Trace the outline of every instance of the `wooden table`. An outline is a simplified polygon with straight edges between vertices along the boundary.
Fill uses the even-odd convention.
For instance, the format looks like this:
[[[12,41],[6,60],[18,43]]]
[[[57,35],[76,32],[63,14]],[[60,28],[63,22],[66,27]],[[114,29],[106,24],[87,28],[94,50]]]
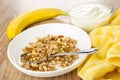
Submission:
[[[6,35],[6,28],[10,21],[15,17],[21,13],[23,13],[23,12],[38,8],[38,7],[42,8],[47,6],[48,7],[56,7],[61,8],[63,9],[66,5],[67,3],[71,4],[72,3],[73,5],[73,1],[67,0],[48,0],[50,1],[44,0],[23,0],[25,1],[21,0],[1,0],[0,3],[0,80],[80,80],[80,79],[77,75],[77,74],[76,70],[73,71],[63,75],[55,77],[49,78],[42,78],[32,77],[22,73],[15,68],[13,66],[8,59],[7,54],[7,47],[10,41],[8,39]],[[62,17],[59,18],[50,20],[39,23],[40,24],[51,22],[64,22],[68,23],[70,22],[66,19]],[[116,8],[120,7],[119,2],[120,4],[120,0],[107,0],[113,5],[114,9],[118,9]],[[79,2],[81,1],[78,0],[74,0],[74,4]],[[82,1],[84,0],[80,0]]]

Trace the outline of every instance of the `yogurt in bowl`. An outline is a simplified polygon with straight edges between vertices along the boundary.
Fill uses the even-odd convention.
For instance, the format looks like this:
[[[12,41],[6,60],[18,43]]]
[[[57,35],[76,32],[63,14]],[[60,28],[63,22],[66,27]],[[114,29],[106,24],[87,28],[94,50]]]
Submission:
[[[74,7],[68,12],[70,17],[71,23],[83,29],[87,32],[89,32],[93,30],[95,28],[99,26],[106,25],[108,23],[109,19],[112,14],[112,7],[108,4],[104,4],[90,3],[85,3],[87,4],[82,4]]]

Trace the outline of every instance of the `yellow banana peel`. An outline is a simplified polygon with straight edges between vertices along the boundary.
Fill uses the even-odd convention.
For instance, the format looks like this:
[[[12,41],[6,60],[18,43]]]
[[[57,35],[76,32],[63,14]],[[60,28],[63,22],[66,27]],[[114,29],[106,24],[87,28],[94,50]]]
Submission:
[[[10,40],[16,36],[18,34],[23,31],[23,29],[34,23],[45,20],[53,18],[60,15],[66,15],[66,13],[59,9],[55,8],[45,8],[36,10],[23,14],[22,14],[11,21],[7,28],[7,32],[6,32],[8,37]]]

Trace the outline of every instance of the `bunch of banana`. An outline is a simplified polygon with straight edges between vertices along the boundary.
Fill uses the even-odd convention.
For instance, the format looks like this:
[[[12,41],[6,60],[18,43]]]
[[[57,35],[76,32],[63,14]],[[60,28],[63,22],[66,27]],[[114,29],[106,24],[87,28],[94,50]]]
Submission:
[[[22,32],[23,29],[34,23],[45,20],[53,18],[60,15],[66,15],[66,13],[59,9],[55,8],[44,8],[42,9],[36,10],[23,14],[22,14],[11,21],[7,28],[7,35],[10,40],[15,37],[15,36],[21,32]]]

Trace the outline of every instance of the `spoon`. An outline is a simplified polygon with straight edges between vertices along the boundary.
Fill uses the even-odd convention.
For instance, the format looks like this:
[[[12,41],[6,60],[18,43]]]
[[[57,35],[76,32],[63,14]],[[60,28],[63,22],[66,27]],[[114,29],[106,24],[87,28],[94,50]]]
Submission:
[[[81,50],[76,52],[72,52],[60,53],[56,53],[52,55],[51,56],[59,56],[68,55],[72,55],[85,54],[91,54],[98,50],[98,48],[91,48],[89,49]],[[49,56],[49,57],[50,57],[50,56]]]
[[[98,48],[92,48],[88,49],[82,50],[76,52],[72,52],[60,53],[55,53],[49,56],[44,60],[39,62],[35,62],[38,64],[39,64],[48,60],[53,57],[59,56],[72,55],[87,54],[91,54],[98,50]],[[22,56],[21,54],[21,57],[25,55],[27,54],[23,54]],[[31,62],[30,61],[30,63],[31,63]]]

